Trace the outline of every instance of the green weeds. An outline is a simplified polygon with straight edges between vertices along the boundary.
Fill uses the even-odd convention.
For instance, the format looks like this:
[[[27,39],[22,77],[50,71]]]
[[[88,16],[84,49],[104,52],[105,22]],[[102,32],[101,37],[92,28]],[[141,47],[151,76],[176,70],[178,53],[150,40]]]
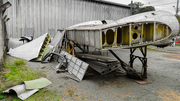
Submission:
[[[60,101],[61,97],[62,99],[62,94],[58,92],[55,90],[51,91],[46,88],[45,88],[43,89],[42,89],[38,92],[27,99],[26,101]]]
[[[62,87],[62,85],[59,85],[59,87]]]
[[[8,88],[9,87],[10,87],[17,84],[22,81],[24,81],[36,79],[42,77],[43,77],[46,75],[41,73],[43,72],[39,71],[34,71],[29,68],[24,64],[27,63],[23,60],[15,60],[13,64],[12,65],[5,63],[4,67],[8,69],[8,71],[4,73],[2,73],[2,80]]]
[[[74,94],[74,91],[72,90],[68,90],[68,92],[71,98]]]
[[[17,59],[18,60],[15,60],[13,64],[7,63],[7,60],[4,64],[4,71],[0,72],[0,100],[9,101],[21,101],[16,95],[2,94],[2,91],[8,89],[10,87],[17,85],[19,82],[24,81],[32,80],[37,79],[41,77],[45,77],[45,73],[44,75],[41,71],[34,71],[26,66],[26,62],[25,60],[21,60]],[[42,89],[38,92],[34,94],[26,100],[29,101],[44,101],[48,100],[49,101],[53,99],[56,99],[58,101],[57,99],[60,99],[62,96],[54,90],[54,91],[47,90],[45,87],[44,89]]]

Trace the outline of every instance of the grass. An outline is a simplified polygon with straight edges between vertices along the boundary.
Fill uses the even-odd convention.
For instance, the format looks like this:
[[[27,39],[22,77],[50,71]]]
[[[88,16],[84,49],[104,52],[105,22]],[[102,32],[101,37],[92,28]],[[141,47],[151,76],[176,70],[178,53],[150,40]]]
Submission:
[[[29,68],[24,64],[27,63],[23,60],[15,60],[13,64],[7,64],[6,61],[4,66],[7,70],[6,72],[2,73],[2,80],[6,86],[6,87],[10,87],[14,85],[16,85],[20,82],[22,81],[33,80],[41,77],[45,77],[45,74],[41,74],[43,73],[40,71],[34,71]]]
[[[1,100],[5,98],[2,94],[1,96],[1,94],[3,91],[4,90],[0,90],[0,101]]]
[[[51,91],[46,88],[42,89],[38,92],[27,99],[26,101],[61,101],[62,99],[62,94],[60,93],[55,90]]]
[[[25,65],[27,61],[16,59],[13,64],[7,63],[7,60],[4,64],[4,71],[0,72],[0,100],[9,101],[21,101],[16,95],[2,94],[2,91],[8,89],[10,87],[17,85],[19,82],[24,81],[32,80],[37,79],[41,77],[45,77],[45,73],[44,75],[41,71],[34,71],[29,68]],[[29,101],[42,101],[55,99],[57,101],[61,99],[62,97],[62,95],[56,91],[52,91],[45,88],[43,89],[42,89],[38,92],[34,94],[26,100]]]

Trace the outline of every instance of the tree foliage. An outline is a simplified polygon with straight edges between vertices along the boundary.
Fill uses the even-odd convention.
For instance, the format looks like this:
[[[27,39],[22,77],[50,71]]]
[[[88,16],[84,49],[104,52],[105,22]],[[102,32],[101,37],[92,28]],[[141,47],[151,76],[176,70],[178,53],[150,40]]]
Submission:
[[[180,25],[180,15],[177,15],[177,19],[178,19]]]
[[[179,26],[180,24],[180,15],[177,15],[177,18],[179,22]],[[180,28],[179,30],[179,37],[180,35]]]
[[[132,14],[136,14],[144,12],[153,11],[155,11],[155,8],[152,6],[145,6],[143,7],[144,4],[140,2],[134,2],[133,4],[129,4],[130,7],[131,5],[133,9],[132,10]]]
[[[155,8],[152,6],[147,6],[139,9],[139,13],[151,11],[155,11]]]

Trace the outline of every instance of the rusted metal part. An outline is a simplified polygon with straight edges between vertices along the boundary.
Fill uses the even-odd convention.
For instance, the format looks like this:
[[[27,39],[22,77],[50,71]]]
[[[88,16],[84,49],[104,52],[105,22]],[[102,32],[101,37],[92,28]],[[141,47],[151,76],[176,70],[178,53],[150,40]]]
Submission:
[[[134,60],[138,58],[142,63],[142,67],[143,71],[140,73],[143,79],[147,78],[147,57],[146,59],[147,51],[147,46],[145,47],[141,47],[139,48],[143,56],[144,57],[137,56],[132,54],[135,52],[136,48],[132,49],[130,49],[130,54],[131,52],[130,57],[130,65],[133,69],[133,66]],[[143,48],[144,48],[144,49],[143,50]]]
[[[147,51],[147,46],[143,46],[145,47],[138,47],[140,50],[143,56],[144,57],[137,56],[132,54],[136,51],[137,48],[134,48],[130,49],[130,66],[124,62],[111,50],[109,50],[120,62],[122,66],[123,69],[127,72],[129,77],[136,79],[137,79],[141,78],[139,79],[143,80],[147,78],[147,57],[146,59]],[[142,67],[143,71],[140,72],[142,73],[137,72],[133,67],[134,60],[138,58],[142,63]]]

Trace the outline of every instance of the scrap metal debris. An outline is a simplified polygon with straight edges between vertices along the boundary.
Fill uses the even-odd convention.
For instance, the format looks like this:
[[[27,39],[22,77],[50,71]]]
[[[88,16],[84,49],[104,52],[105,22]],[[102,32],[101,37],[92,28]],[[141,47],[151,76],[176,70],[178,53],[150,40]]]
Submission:
[[[66,31],[65,30],[61,33],[59,30],[57,33],[54,37],[51,43],[49,44],[55,47],[55,50],[53,51],[59,52],[61,50],[57,48],[61,47],[64,35]]]
[[[47,86],[51,84],[51,83],[48,79],[44,78],[40,78],[38,79],[37,79],[29,81],[24,81],[24,83],[26,87],[26,89],[39,89]]]
[[[8,89],[2,92],[5,93],[10,93],[14,91],[14,93],[15,91],[17,95],[21,100],[25,100],[26,99],[38,91],[39,91],[39,89],[27,90],[25,86],[25,84],[20,84],[22,85],[17,85]]]
[[[34,40],[26,44],[20,46],[16,48],[12,49],[9,50],[8,54],[14,57],[15,57],[27,60],[29,61],[33,59],[37,60],[41,60],[46,49],[47,45],[49,42],[50,38],[48,34],[47,33]]]
[[[73,75],[79,79],[77,79],[68,75],[65,75],[72,79],[76,80],[77,81],[81,81],[83,78],[86,72],[89,65],[89,64],[86,63],[79,59],[64,51],[61,51],[60,54],[53,52],[51,52],[48,56],[47,54],[46,58],[52,54],[56,55],[60,58],[58,58],[59,64],[56,66],[52,68],[55,69],[57,73],[62,73],[63,71],[63,73],[67,71],[73,74],[75,74]],[[68,70],[61,70],[61,67],[63,66]]]
[[[43,88],[51,84],[51,83],[48,79],[44,78],[40,78],[35,80],[29,81],[24,81],[19,84],[4,91],[2,92],[5,93],[10,93],[14,91],[21,100],[25,100],[26,99],[38,91],[39,91],[39,89]]]
[[[9,38],[8,41],[8,51],[11,47],[13,49],[17,47],[27,43],[33,40],[33,38],[31,37],[26,36],[22,36],[20,39],[14,38]]]
[[[8,50],[12,48],[13,49],[19,46],[23,45],[23,41],[19,41],[19,39],[15,38],[9,38],[8,41]]]
[[[63,55],[67,55],[66,56],[68,60],[68,66],[67,67],[68,71],[69,71],[75,75],[80,81],[82,80],[86,72],[89,65],[89,64],[79,59],[64,51],[60,51],[62,52],[59,54]]]

